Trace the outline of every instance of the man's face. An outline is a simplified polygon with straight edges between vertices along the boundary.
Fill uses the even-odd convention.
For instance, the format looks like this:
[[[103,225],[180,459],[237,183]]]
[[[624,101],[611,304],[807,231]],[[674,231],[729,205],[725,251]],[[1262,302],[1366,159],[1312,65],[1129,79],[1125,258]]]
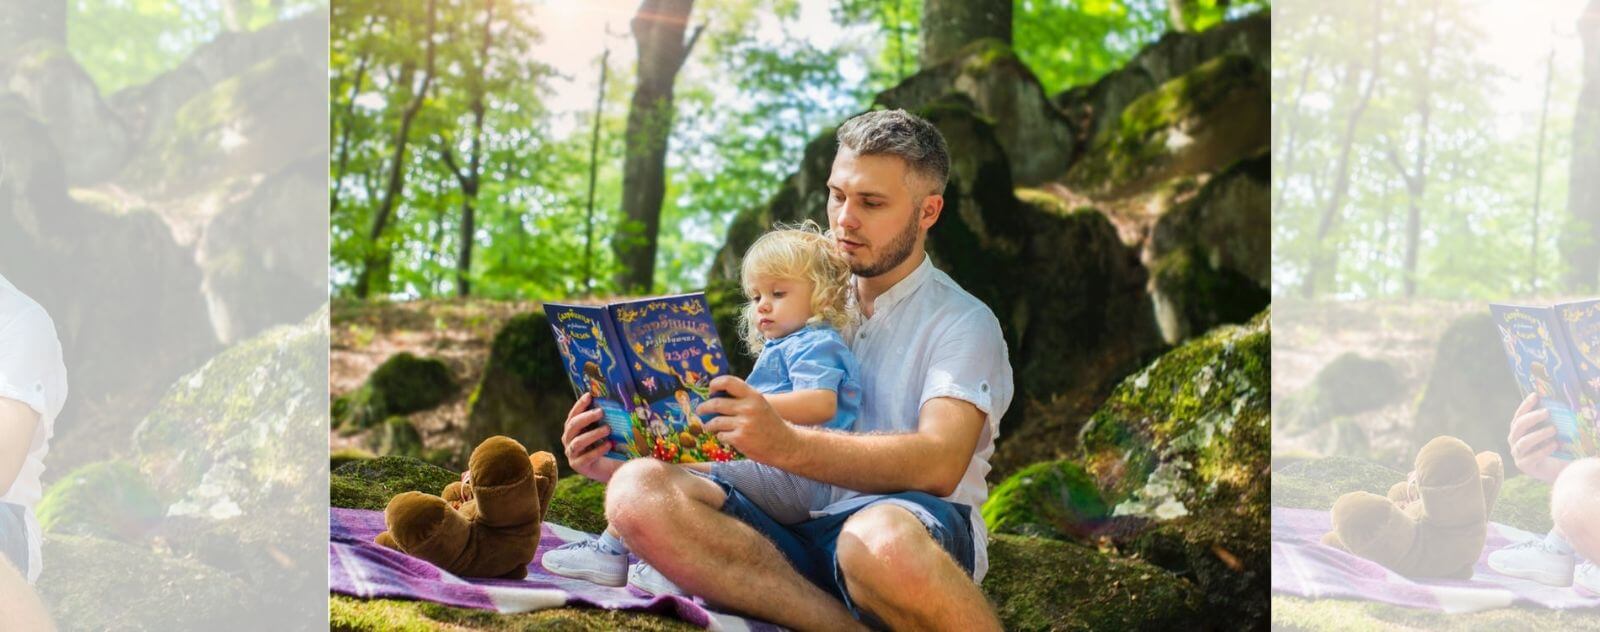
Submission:
[[[900,157],[885,155],[863,155],[841,148],[834,161],[828,184],[829,189],[828,218],[837,246],[856,275],[870,278],[889,272],[919,250],[921,235],[938,215],[919,212],[918,205],[928,198],[918,178],[908,178],[907,164]]]

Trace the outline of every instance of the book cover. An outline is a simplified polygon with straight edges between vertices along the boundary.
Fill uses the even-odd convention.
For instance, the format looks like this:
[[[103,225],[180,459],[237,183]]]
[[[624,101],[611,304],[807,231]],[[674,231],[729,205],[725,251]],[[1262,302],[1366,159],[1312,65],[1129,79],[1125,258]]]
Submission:
[[[1499,331],[1509,364],[1523,395],[1535,392],[1539,393],[1541,406],[1550,411],[1549,421],[1556,430],[1557,448],[1553,456],[1566,460],[1578,459],[1583,454],[1578,431],[1578,381],[1574,364],[1567,352],[1564,331],[1554,308],[1491,304],[1491,312]]]
[[[710,395],[709,381],[731,371],[703,292],[593,306],[545,304],[546,314],[555,332],[557,346],[576,395],[592,392],[611,431],[612,449],[606,456],[621,460],[647,456],[674,463],[724,461],[743,457],[703,430],[704,422],[693,410]]]
[[[593,394],[594,405],[604,411],[603,421],[611,428],[613,447],[608,456],[621,459],[631,458],[625,438],[630,436],[633,425],[631,409],[635,399],[632,379],[625,362],[607,308],[599,306],[567,305],[546,303],[544,308],[555,335],[556,344],[576,398],[586,392]]]
[[[1579,453],[1589,456],[1600,456],[1600,298],[1556,305],[1578,382],[1577,433]]]
[[[703,431],[703,422],[693,410],[710,395],[709,381],[715,377],[730,373],[730,367],[704,295],[695,293],[617,303],[608,307],[623,345],[622,352],[634,378],[635,394],[636,444],[643,440],[645,447],[640,452],[668,462],[699,462],[724,461],[741,458],[731,447],[722,445],[714,436]]]

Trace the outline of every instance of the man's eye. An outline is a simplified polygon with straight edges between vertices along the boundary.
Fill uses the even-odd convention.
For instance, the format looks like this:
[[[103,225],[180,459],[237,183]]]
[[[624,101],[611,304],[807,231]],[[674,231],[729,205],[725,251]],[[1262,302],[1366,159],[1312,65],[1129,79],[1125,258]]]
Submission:
[[[882,203],[878,202],[867,202],[866,205],[869,208],[877,208],[882,206]]]
[[[773,298],[777,299],[778,298],[783,298],[786,294],[786,292],[780,291],[773,293]]]
[[[837,202],[844,202],[844,195],[839,193],[832,194],[832,199]]]

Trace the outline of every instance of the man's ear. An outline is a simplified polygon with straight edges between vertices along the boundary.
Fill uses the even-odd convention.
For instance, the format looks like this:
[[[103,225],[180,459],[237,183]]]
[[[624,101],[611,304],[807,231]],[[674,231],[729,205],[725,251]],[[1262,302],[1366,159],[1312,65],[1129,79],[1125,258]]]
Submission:
[[[923,198],[918,220],[920,226],[925,230],[930,229],[938,220],[942,212],[944,201],[942,194],[933,194]]]

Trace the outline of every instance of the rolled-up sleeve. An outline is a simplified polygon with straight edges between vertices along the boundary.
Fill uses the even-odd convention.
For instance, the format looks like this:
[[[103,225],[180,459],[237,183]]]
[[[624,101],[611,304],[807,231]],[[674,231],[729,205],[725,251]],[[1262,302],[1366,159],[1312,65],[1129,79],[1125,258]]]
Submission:
[[[793,351],[788,359],[789,378],[795,390],[811,390],[816,389],[838,391],[846,376],[847,358],[851,352],[841,339],[835,336],[818,335]]]
[[[44,419],[53,419],[60,411],[65,399],[65,382],[60,345],[52,322],[42,309],[33,307],[14,314],[0,315],[0,397],[14,400],[29,406]]]
[[[935,344],[922,389],[919,408],[931,399],[945,397],[968,401],[992,418],[996,410],[1004,410],[1009,405],[1013,392],[1012,373],[1003,336],[997,321],[987,312],[974,311],[954,319]]]

